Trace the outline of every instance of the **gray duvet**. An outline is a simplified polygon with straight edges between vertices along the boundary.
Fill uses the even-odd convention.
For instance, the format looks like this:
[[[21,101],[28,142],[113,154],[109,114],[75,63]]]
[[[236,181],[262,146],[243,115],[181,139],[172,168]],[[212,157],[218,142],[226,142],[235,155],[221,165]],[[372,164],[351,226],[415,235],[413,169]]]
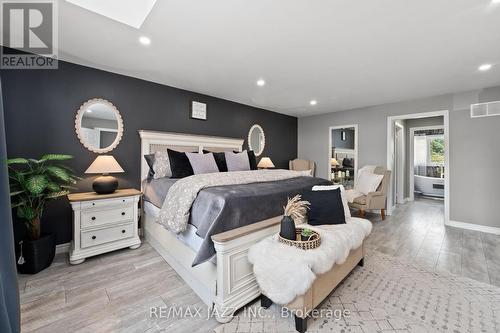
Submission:
[[[313,177],[297,177],[294,178],[276,181],[237,185],[216,186],[203,189],[198,194],[191,208],[189,223],[197,227],[197,235],[201,237],[203,241],[192,264],[194,266],[202,263],[214,256],[215,252],[211,236],[215,234],[240,227],[282,214],[283,209],[288,197],[291,197],[305,189],[311,189],[312,186],[322,184],[331,184],[327,180]],[[162,206],[169,188],[175,180],[165,178],[152,181],[144,186],[145,200],[149,201],[158,207]]]

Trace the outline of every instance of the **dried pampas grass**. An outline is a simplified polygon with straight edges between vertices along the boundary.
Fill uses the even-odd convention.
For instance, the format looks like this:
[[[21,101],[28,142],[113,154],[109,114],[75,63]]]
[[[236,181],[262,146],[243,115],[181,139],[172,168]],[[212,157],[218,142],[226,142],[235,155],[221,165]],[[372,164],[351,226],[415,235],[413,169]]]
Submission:
[[[291,217],[295,221],[305,221],[307,212],[311,203],[301,199],[301,195],[299,194],[292,198],[293,199],[288,198],[287,204],[284,208],[284,215]]]

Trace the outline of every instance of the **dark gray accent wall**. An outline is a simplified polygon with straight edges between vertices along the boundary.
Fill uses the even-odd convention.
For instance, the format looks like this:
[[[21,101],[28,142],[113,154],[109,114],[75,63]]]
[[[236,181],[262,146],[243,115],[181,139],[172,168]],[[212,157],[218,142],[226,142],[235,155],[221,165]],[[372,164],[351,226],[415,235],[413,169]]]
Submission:
[[[250,127],[254,124],[260,124],[265,131],[266,145],[262,156],[269,156],[278,167],[287,168],[289,159],[297,158],[297,118],[209,96],[91,68],[59,61],[59,70],[1,70],[1,78],[4,88],[5,113],[8,153],[10,157],[36,157],[46,153],[66,153],[76,156],[70,164],[80,176],[95,158],[95,154],[84,148],[77,138],[74,129],[75,115],[81,104],[91,98],[99,97],[111,101],[121,113],[124,123],[124,133],[121,143],[111,153],[126,171],[118,175],[121,187],[140,187],[140,141],[138,130],[142,129],[241,138],[245,139],[244,149],[248,148],[246,140]],[[42,220],[42,231],[57,233],[57,243],[67,243],[71,238],[71,212],[69,204],[64,200],[49,204]],[[194,100],[207,104],[207,121],[190,119],[190,103]],[[86,177],[78,186],[81,191],[91,190],[91,178]]]
[[[6,150],[4,124],[4,116],[2,104],[2,99],[0,99],[0,157],[1,161],[0,168],[0,332],[20,332],[20,312],[16,265],[15,266],[14,244],[9,189],[7,168],[5,163],[6,157]],[[0,97],[2,95],[1,82],[0,84]]]

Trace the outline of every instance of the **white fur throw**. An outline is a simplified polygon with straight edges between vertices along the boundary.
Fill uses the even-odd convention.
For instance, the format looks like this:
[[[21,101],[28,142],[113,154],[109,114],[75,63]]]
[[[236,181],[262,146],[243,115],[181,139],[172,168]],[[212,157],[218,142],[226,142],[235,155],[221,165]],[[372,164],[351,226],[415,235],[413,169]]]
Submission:
[[[248,252],[248,261],[253,264],[253,272],[263,293],[275,303],[284,305],[292,301],[298,296],[304,294],[310,287],[318,274],[324,273],[330,270],[334,264],[340,264],[344,263],[351,250],[358,248],[370,233],[372,228],[371,221],[359,218],[352,217],[346,219],[347,224],[314,226],[302,225],[320,233],[322,239],[321,244],[318,248],[311,250],[303,250],[282,244],[277,239],[277,234],[269,237],[252,246]]]

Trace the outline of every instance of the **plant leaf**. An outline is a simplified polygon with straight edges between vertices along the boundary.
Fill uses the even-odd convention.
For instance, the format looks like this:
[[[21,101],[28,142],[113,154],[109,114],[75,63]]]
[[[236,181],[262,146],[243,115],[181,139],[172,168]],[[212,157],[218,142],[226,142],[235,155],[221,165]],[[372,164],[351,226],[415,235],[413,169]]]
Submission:
[[[64,196],[70,193],[69,191],[58,191],[60,192],[55,192],[51,193],[46,196],[47,199],[54,199],[59,197]]]
[[[48,184],[48,182],[47,178],[43,175],[35,175],[30,177],[26,180],[26,181],[25,185],[29,192],[34,195],[38,195],[42,193],[44,191]]]
[[[56,183],[53,182],[49,182],[46,187],[49,191],[53,192],[57,192],[61,191],[61,186]]]
[[[10,196],[14,196],[25,192],[24,190],[19,190],[17,191],[12,192],[11,191]]]
[[[70,155],[60,154],[46,154],[41,157],[40,161],[44,162],[45,161],[59,161],[68,160],[73,158],[74,157]]]
[[[47,166],[46,169],[48,173],[61,180],[65,182],[71,182],[71,177],[67,171],[57,166]]]
[[[30,162],[27,159],[23,158],[14,158],[12,159],[7,159],[7,163],[8,165],[15,164],[27,164]]]

